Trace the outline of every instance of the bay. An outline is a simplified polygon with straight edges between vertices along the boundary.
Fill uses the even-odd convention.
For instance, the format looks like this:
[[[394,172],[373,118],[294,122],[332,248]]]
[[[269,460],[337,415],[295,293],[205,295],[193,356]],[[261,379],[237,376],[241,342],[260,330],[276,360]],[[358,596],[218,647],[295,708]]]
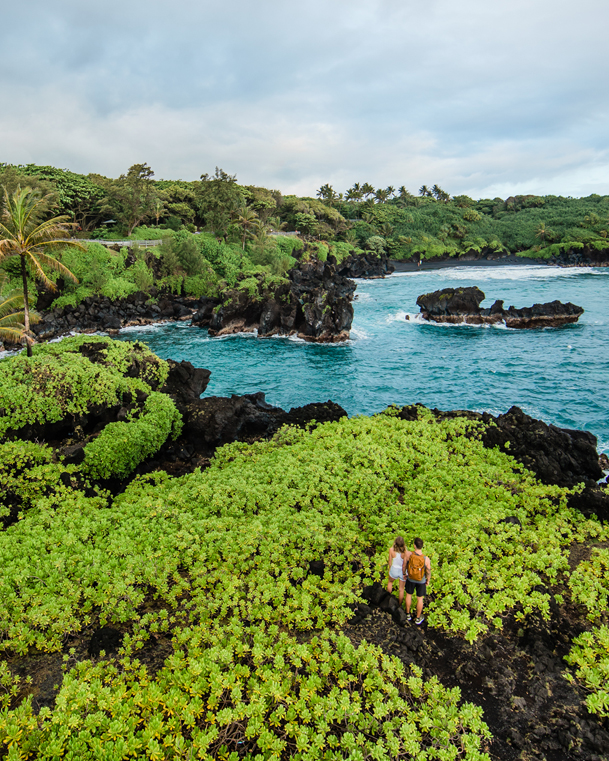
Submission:
[[[121,330],[120,337],[125,340],[142,340],[161,357],[189,361],[212,372],[205,396],[264,392],[269,403],[285,408],[331,399],[344,407],[350,415],[376,413],[391,404],[403,405],[417,402],[442,409],[468,409],[499,414],[515,404],[532,416],[562,427],[589,430],[598,437],[600,451],[609,451],[609,407],[606,388],[609,375],[609,269],[514,265],[456,267],[396,274],[381,280],[358,281],[351,341],[336,345],[319,345],[285,337],[260,339],[250,333],[211,339],[205,330],[181,322]],[[498,298],[519,308],[556,299],[581,305],[586,310],[578,323],[557,328],[512,330],[497,326],[433,325],[418,319],[417,295],[446,287],[477,285],[486,293],[485,307]]]

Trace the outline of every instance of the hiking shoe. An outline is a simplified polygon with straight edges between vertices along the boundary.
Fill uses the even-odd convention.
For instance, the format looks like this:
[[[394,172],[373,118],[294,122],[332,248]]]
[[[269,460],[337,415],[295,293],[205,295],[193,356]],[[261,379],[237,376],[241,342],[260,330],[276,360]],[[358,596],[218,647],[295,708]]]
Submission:
[[[416,625],[421,625],[425,619],[426,618],[422,615],[416,619],[415,622]]]
[[[412,620],[412,616],[409,614],[407,614],[407,619],[406,617],[407,622],[411,622]]]

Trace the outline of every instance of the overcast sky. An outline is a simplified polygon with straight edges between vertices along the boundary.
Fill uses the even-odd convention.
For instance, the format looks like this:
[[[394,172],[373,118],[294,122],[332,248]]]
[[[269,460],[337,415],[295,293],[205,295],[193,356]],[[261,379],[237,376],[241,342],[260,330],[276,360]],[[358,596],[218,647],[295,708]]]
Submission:
[[[450,193],[486,197],[532,192],[580,196],[595,192],[609,195],[609,47],[606,42],[609,17],[608,0],[366,0],[145,0],[109,0],[98,4],[82,0],[30,0],[3,8],[0,29],[0,162],[49,164],[77,171],[117,176],[134,163],[148,162],[158,178],[195,179],[218,166],[236,175],[239,181],[312,196],[325,181],[342,191],[355,182],[401,186],[416,192],[421,184],[439,184]]]

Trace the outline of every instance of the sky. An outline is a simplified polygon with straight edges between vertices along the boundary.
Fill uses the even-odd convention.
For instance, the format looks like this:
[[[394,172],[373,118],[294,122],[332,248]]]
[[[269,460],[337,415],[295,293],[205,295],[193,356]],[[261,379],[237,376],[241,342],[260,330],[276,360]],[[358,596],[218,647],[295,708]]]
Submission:
[[[459,0],[172,0],[106,0],[105,4],[79,0],[30,0],[5,6],[0,31],[0,162],[48,164],[83,173],[95,172],[114,178],[136,163],[149,163],[157,178],[193,180],[219,166],[245,183],[311,196],[324,182],[343,192],[355,182],[407,187],[414,194],[422,184],[437,184],[453,195],[464,193],[477,198],[529,193],[581,196],[592,193],[609,194],[609,48],[605,39],[609,21],[608,0]]]

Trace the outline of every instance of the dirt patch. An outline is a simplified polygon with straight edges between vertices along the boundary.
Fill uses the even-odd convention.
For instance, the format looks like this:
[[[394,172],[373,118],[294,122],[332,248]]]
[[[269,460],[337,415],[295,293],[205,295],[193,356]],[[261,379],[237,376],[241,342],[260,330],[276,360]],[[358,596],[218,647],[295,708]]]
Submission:
[[[609,724],[588,713],[584,703],[585,692],[566,680],[564,657],[570,649],[572,640],[586,628],[579,611],[572,607],[556,607],[548,623],[538,616],[528,618],[524,624],[519,624],[512,618],[507,619],[502,630],[491,633],[471,645],[462,639],[428,627],[410,624],[402,628],[395,624],[390,614],[376,609],[360,624],[346,626],[344,631],[356,645],[364,639],[379,645],[389,654],[398,656],[405,664],[415,664],[421,667],[426,678],[436,675],[445,687],[459,687],[463,700],[481,706],[494,739],[486,750],[495,761],[538,759],[548,761],[606,761],[609,757]]]
[[[582,562],[590,560],[594,548],[605,549],[609,548],[609,542],[593,543],[590,542],[586,543],[575,543],[570,547],[569,566],[572,572]]]

